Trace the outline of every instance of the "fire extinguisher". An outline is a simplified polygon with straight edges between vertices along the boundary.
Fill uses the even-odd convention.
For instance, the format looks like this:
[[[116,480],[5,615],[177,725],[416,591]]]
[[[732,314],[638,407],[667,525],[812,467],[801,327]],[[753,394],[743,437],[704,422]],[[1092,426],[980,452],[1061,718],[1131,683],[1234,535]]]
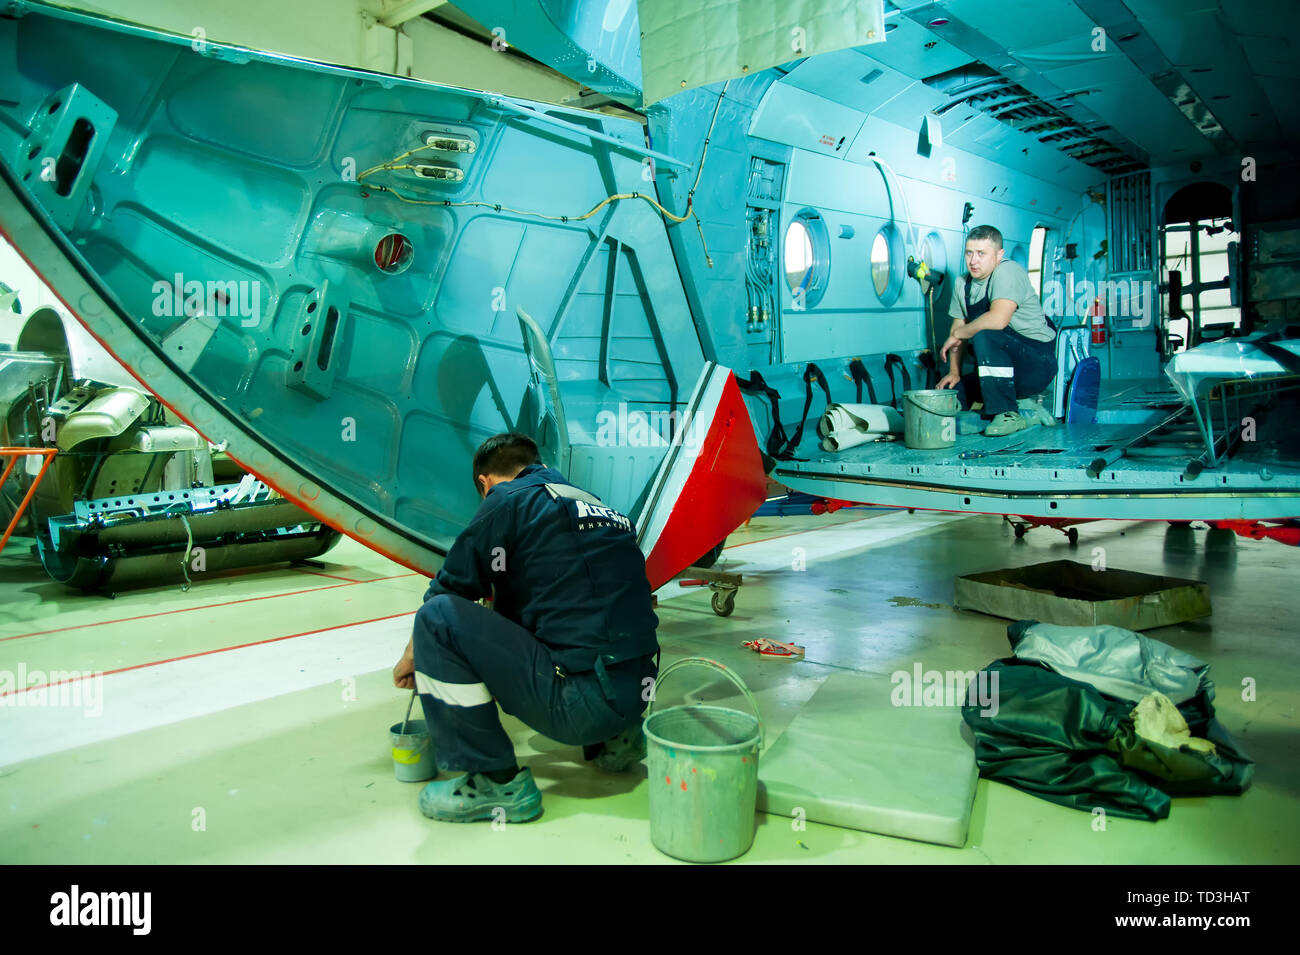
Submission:
[[[1106,343],[1106,332],[1105,309],[1102,299],[1098,296],[1090,308],[1091,322],[1091,344],[1096,345],[1102,345]]]

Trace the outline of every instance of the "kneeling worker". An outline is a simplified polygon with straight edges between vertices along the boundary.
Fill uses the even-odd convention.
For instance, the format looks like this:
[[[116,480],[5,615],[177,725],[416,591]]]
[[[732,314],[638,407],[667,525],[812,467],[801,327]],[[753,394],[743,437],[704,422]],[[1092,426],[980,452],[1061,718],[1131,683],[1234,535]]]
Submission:
[[[657,623],[642,555],[630,520],[540,463],[536,444],[525,435],[500,433],[484,442],[473,458],[473,481],[483,501],[469,525],[454,541],[416,616],[411,643],[393,672],[395,686],[418,690],[440,766],[465,771],[465,776],[428,783],[420,795],[420,810],[431,818],[462,823],[482,819],[525,821],[541,814],[541,795],[528,768],[519,769],[511,742],[500,723],[496,704],[548,738],[583,747],[586,758],[613,772],[629,768],[645,755],[640,717],[657,671]],[[494,593],[493,610],[475,602]]]
[[[983,417],[992,419],[983,434],[994,437],[1011,434],[1037,422],[1053,426],[1057,421],[1036,398],[1056,377],[1055,331],[1049,323],[1025,269],[1013,260],[1004,260],[1002,233],[992,226],[983,225],[970,230],[964,250],[968,274],[964,287],[954,287],[950,312],[953,322],[950,333],[940,352],[940,360],[949,359],[949,373],[938,382],[937,388],[957,388],[964,408],[976,400],[983,401]],[[979,374],[961,377],[961,357],[967,342],[973,347]]]

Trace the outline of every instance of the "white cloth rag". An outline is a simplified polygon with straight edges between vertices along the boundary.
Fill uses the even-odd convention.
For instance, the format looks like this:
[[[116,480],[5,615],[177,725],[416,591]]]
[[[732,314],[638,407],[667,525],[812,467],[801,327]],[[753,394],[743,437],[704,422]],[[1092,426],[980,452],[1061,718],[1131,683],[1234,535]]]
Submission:
[[[880,440],[887,433],[903,433],[904,425],[902,415],[895,409],[886,405],[854,404],[831,404],[818,421],[818,433],[821,437],[824,450],[832,452],[844,450],[867,442]]]

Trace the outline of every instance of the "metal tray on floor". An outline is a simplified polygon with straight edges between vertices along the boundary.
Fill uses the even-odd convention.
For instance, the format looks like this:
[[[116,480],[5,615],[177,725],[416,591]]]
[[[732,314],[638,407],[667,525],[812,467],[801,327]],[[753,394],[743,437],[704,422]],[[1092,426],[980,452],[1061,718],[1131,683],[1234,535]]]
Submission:
[[[1112,625],[1132,630],[1144,630],[1208,616],[1212,611],[1208,585],[1202,582],[1117,569],[1094,570],[1089,564],[1060,560],[1016,568],[1009,568],[957,577],[954,606],[1015,620],[1030,619],[1066,626]]]

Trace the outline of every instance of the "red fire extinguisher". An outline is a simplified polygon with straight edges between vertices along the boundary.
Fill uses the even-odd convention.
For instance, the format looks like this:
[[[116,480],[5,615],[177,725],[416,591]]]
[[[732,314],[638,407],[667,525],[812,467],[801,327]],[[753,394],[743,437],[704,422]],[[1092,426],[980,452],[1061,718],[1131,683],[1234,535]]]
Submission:
[[[1091,321],[1091,344],[1096,345],[1102,345],[1106,343],[1106,325],[1104,304],[1101,298],[1096,297],[1090,309]]]

